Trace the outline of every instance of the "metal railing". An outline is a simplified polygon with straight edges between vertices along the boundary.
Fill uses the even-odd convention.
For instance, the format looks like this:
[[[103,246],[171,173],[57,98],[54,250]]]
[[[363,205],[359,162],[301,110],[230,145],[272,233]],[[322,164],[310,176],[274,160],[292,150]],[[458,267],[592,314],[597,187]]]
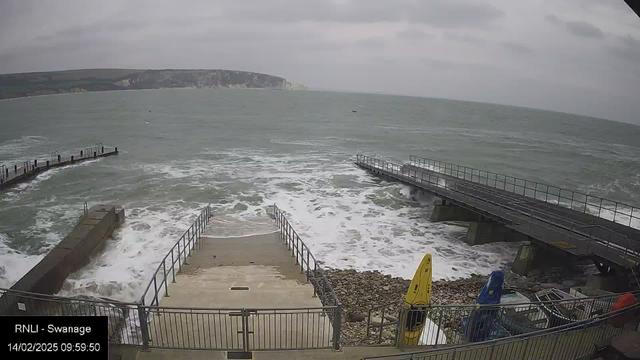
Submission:
[[[176,273],[180,272],[183,264],[188,264],[187,260],[191,255],[192,251],[196,251],[201,242],[199,241],[202,233],[208,224],[209,220],[213,215],[211,206],[207,205],[192,224],[177,241],[160,262],[144,292],[140,299],[140,303],[143,305],[159,306],[159,302],[163,295],[168,297],[168,283],[170,279],[172,283],[176,281]]]
[[[593,353],[597,342],[625,332],[636,331],[640,321],[638,310],[640,310],[640,304],[631,306],[586,320],[564,325],[554,328],[497,339],[473,343],[469,343],[426,350],[389,355],[375,356],[365,356],[364,359],[401,359],[424,360],[447,359],[519,359],[558,360],[562,359],[573,360]]]
[[[394,345],[402,348],[405,328],[401,321],[420,319],[424,326],[424,334],[422,343],[417,345],[454,345],[469,342],[475,342],[521,334],[564,325],[587,319],[611,312],[613,305],[624,293],[566,300],[523,302],[515,304],[481,305],[474,304],[464,305],[432,305],[417,309],[402,309],[402,304],[397,302],[371,307],[368,312],[367,325],[367,338],[382,344],[382,331],[386,330],[396,335]],[[498,321],[487,323],[489,317]],[[632,292],[635,296],[640,295],[640,291]]]
[[[335,348],[335,323],[331,323],[331,318],[337,318],[338,306],[313,308],[267,309],[248,308],[228,309],[155,307],[146,307],[146,312],[150,314],[148,330],[151,347],[189,349],[214,349],[232,351],[273,350],[282,350]]]
[[[0,165],[3,170],[0,176],[0,184],[3,184],[11,180],[11,181],[24,175],[32,175],[28,174],[37,171],[43,171],[51,167],[55,167],[67,165],[79,160],[84,160],[100,156],[106,153],[117,153],[118,148],[109,148],[105,153],[105,148],[101,142],[92,147],[86,148],[77,152],[74,152],[74,155],[63,156],[56,150],[50,153],[48,158],[42,159],[35,159],[31,161],[23,161],[22,166],[16,164],[12,166]]]
[[[306,244],[302,241],[297,233],[290,224],[283,211],[273,204],[273,216],[279,231],[280,237],[295,258],[296,264],[300,264],[301,274],[306,274],[307,280],[313,285],[314,291],[314,296],[318,296],[321,302],[324,307],[335,307],[335,311],[332,311],[327,314],[332,322],[333,328],[333,343],[336,350],[340,348],[340,342],[342,323],[342,305],[337,297],[331,284],[328,280],[321,265],[319,265],[317,261]]]
[[[168,296],[168,282],[176,280],[176,275],[187,262],[192,252],[201,247],[200,237],[212,215],[212,209],[208,204],[192,225],[179,239],[161,261],[138,303],[124,303],[108,300],[89,300],[45,295],[17,291],[9,289],[0,289],[0,314],[39,314],[109,316],[110,343],[141,346],[144,350],[152,347],[163,348],[232,350],[242,351],[263,350],[279,350],[332,348],[337,350],[341,348],[342,308],[321,267],[278,208],[274,206],[274,217],[283,240],[314,288],[314,295],[319,297],[324,306],[320,307],[285,308],[195,308],[161,307],[159,303],[162,296]]]
[[[109,342],[127,345],[141,345],[143,341],[140,324],[139,317],[144,311],[140,304],[104,300],[61,297],[49,295],[32,293],[0,288],[0,315],[37,315],[74,316],[108,316],[108,326]]]
[[[457,205],[502,223],[519,232],[544,242],[551,243],[579,256],[585,256],[593,254],[603,259],[626,268],[637,266],[640,261],[640,253],[635,250],[635,240],[629,239],[627,236],[605,228],[590,227],[591,231],[583,231],[589,226],[564,217],[553,214],[548,214],[538,210],[519,206],[519,202],[512,199],[506,199],[499,194],[493,194],[480,187],[475,187],[466,180],[438,174],[437,172],[424,172],[414,167],[409,167],[362,155],[357,155],[356,164],[377,171],[383,172],[387,176],[425,189]]]
[[[411,155],[409,159],[411,165],[427,169],[472,182],[531,198],[578,211],[634,228],[640,229],[640,208],[627,204],[567,189],[538,182],[492,172]]]
[[[277,205],[273,205],[274,213],[274,218],[279,229],[281,238],[292,253],[296,260],[296,264],[300,264],[301,273],[306,274],[307,280],[311,282],[314,288],[314,296],[318,296],[324,306],[339,306],[340,303],[331,284],[326,277],[322,266],[319,266],[317,261],[305,243],[300,238],[295,230],[291,226],[282,210],[277,207]]]

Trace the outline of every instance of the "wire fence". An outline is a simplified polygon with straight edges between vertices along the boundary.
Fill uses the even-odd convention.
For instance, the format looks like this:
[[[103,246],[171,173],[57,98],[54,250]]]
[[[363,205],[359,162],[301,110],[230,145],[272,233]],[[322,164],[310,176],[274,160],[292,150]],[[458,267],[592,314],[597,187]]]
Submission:
[[[640,208],[627,204],[567,189],[538,182],[492,172],[411,155],[409,159],[411,165],[427,169],[468,181],[560,206],[608,220],[640,230]]]
[[[426,190],[454,204],[506,225],[519,232],[541,241],[551,244],[577,256],[586,256],[595,255],[602,260],[627,268],[636,267],[640,262],[640,254],[636,249],[637,242],[624,235],[602,226],[588,225],[563,216],[521,205],[519,201],[500,193],[493,192],[464,180],[429,171],[426,172],[414,167],[409,167],[357,154],[356,163],[360,166]]]
[[[438,348],[434,347],[427,350],[380,356],[365,356],[364,359],[379,359],[446,360],[460,359],[489,360],[506,359],[571,360],[592,354],[596,348],[596,344],[603,340],[626,332],[637,331],[640,319],[639,314],[640,304],[631,306],[589,319],[557,327],[519,335],[478,342],[473,342]]]

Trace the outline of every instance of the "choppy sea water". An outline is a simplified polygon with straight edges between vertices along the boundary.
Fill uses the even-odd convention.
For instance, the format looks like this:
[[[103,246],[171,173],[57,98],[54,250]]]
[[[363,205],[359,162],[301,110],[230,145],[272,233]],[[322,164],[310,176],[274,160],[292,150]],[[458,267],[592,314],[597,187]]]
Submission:
[[[518,244],[491,244],[469,247],[461,239],[466,231],[462,225],[428,222],[435,198],[413,194],[409,187],[376,179],[352,164],[356,153],[376,155],[403,162],[412,154],[536,180],[633,204],[640,204],[640,128],[633,125],[552,112],[476,103],[394,96],[315,92],[188,89],[91,93],[0,101],[0,164],[14,165],[34,158],[48,158],[53,150],[81,149],[101,141],[106,146],[119,146],[120,155],[53,170],[40,175],[33,181],[0,193],[0,287],[10,287],[71,230],[87,201],[89,205],[105,202],[122,204],[126,210],[126,223],[98,257],[68,279],[62,293],[104,296],[124,300],[137,300],[159,261],[206,204],[210,203],[216,212],[210,232],[222,236],[237,236],[271,231],[272,220],[266,216],[265,207],[275,203],[287,212],[296,230],[325,266],[366,270],[377,269],[385,273],[410,278],[425,252],[433,253],[434,279],[462,278],[473,273],[487,274],[513,260]]]

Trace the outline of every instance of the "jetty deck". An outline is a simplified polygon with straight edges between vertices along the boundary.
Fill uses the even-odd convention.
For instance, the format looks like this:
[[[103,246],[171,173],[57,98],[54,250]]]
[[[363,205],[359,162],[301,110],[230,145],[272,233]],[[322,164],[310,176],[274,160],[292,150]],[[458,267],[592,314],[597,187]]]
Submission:
[[[118,148],[106,148],[100,144],[95,146],[86,148],[63,156],[56,151],[52,152],[50,157],[46,159],[37,159],[25,161],[21,164],[4,164],[0,165],[0,190],[2,190],[20,183],[34,179],[37,175],[51,169],[75,164],[100,158],[116,155],[118,154]]]
[[[591,258],[600,263],[624,269],[636,268],[640,262],[640,229],[633,227],[640,224],[640,209],[635,207],[542,184],[448,163],[442,163],[412,156],[409,164],[398,164],[375,158],[357,155],[356,165],[377,175],[387,177],[418,188],[441,198],[446,202],[478,214],[478,219],[490,219],[533,239],[581,258]]]

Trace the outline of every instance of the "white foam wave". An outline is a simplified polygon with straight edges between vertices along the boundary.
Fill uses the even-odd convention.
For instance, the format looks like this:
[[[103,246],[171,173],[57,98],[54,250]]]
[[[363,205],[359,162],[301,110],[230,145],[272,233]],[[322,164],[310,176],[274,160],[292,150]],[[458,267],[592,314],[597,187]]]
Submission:
[[[82,295],[106,297],[122,301],[138,301],[158,265],[168,251],[191,224],[202,208],[186,208],[179,203],[175,203],[164,206],[154,205],[143,207],[128,206],[125,204],[126,219],[123,227],[115,231],[112,240],[108,240],[104,250],[85,267],[69,276],[64,284],[60,295]]]
[[[410,278],[425,252],[431,252],[434,256],[434,279],[463,277],[475,273],[486,273],[513,260],[518,244],[493,244],[470,247],[460,239],[464,234],[465,229],[456,225],[428,222],[431,209],[428,202],[420,202],[407,186],[379,181],[344,160],[338,163],[326,161],[327,154],[313,153],[295,155],[284,157],[255,152],[226,152],[216,171],[233,175],[234,180],[254,184],[254,195],[264,199],[261,204],[248,205],[237,196],[227,204],[217,206],[216,213],[223,210],[226,218],[232,218],[235,227],[238,221],[245,222],[244,231],[251,229],[257,210],[275,203],[288,213],[292,224],[317,257],[330,267],[366,270],[378,269],[390,274]],[[247,210],[233,211],[242,202]],[[231,235],[221,230],[221,235]],[[236,161],[240,157],[244,158],[242,162]],[[221,222],[219,229],[225,228]]]
[[[9,242],[9,238],[6,234],[0,233],[0,288],[9,288],[13,285],[44,257],[44,254],[36,255],[30,255],[20,251],[11,248],[6,244]]]

